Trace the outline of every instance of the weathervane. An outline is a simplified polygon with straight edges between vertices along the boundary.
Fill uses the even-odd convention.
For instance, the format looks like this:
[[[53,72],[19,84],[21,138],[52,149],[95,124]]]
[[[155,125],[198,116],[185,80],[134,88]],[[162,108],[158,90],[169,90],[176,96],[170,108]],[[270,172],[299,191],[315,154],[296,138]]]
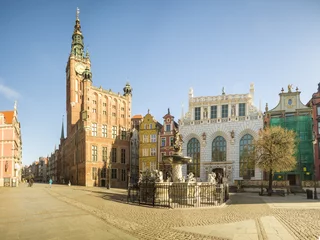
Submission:
[[[77,6],[76,15],[76,20],[79,20],[79,16],[80,10]]]

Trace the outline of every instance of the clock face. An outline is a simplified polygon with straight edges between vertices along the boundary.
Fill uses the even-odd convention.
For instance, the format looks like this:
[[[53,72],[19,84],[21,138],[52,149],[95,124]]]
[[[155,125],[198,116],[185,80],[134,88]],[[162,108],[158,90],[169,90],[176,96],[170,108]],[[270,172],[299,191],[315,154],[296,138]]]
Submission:
[[[78,63],[77,65],[76,63],[75,70],[78,74],[82,74],[85,69],[85,65],[84,65],[80,63]]]

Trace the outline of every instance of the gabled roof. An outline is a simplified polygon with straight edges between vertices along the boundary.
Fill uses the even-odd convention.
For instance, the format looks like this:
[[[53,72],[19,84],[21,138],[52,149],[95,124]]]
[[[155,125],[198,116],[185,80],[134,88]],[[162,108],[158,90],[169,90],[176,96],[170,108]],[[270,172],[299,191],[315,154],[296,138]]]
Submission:
[[[14,115],[14,111],[1,111],[0,113],[4,114],[5,122],[7,124],[12,124],[13,119]]]
[[[141,115],[135,115],[131,118],[134,119],[142,119],[144,117]]]

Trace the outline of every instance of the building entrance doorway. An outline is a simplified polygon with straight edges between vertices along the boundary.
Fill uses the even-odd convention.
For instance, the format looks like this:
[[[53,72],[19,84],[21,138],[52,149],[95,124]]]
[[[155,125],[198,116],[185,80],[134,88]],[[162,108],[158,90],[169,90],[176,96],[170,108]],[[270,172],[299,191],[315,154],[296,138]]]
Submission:
[[[101,187],[106,187],[106,181],[107,180],[103,179],[101,181]]]
[[[212,168],[212,173],[213,171],[216,175],[216,180],[218,183],[222,183],[222,179],[224,176],[224,172],[223,168],[214,168],[213,170]]]

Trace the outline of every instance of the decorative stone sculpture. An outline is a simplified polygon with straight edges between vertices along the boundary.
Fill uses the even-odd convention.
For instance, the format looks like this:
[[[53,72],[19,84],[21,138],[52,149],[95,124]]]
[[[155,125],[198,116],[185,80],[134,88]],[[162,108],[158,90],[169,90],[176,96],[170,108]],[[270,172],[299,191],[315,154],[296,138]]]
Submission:
[[[213,171],[212,173],[208,174],[208,182],[211,183],[216,184],[216,175]]]
[[[193,173],[191,171],[188,175],[187,182],[190,183],[195,183],[196,182],[196,178],[195,178]]]

